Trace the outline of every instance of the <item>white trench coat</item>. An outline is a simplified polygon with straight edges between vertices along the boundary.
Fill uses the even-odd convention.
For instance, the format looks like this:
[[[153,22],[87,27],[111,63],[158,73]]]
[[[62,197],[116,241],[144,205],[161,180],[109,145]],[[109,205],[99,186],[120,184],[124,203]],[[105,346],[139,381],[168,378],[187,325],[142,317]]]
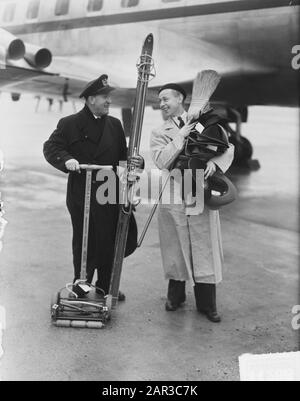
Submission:
[[[170,195],[174,192],[175,200],[172,204],[162,203],[159,208],[158,217],[160,244],[165,278],[181,281],[187,281],[192,276],[196,283],[219,284],[222,280],[223,253],[219,212],[205,208],[203,214],[194,216],[187,216],[185,206],[181,199],[176,199],[180,194],[180,190],[176,189],[176,185],[180,185],[174,179],[171,185],[165,189],[171,193],[164,193],[164,199],[170,199]],[[150,146],[152,158],[157,167],[163,171],[163,180],[168,176],[167,170],[179,155],[184,147],[184,140],[179,134],[179,129],[170,118],[160,127],[152,132]],[[234,146],[230,145],[229,149],[224,154],[211,159],[223,172],[227,171],[232,163],[234,155]]]

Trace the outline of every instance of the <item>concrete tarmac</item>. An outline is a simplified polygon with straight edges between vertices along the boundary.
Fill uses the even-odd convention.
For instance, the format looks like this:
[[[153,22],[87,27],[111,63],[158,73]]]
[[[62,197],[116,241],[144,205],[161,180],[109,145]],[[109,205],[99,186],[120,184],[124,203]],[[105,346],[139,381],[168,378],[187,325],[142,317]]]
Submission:
[[[35,113],[35,101],[26,97],[18,103],[11,103],[6,96],[0,97],[1,123],[0,145],[6,157],[6,167],[0,178],[1,190],[9,223],[5,233],[3,250],[0,256],[0,304],[6,308],[7,324],[3,340],[4,356],[0,363],[1,380],[65,381],[176,380],[239,380],[238,357],[245,353],[257,354],[298,350],[298,333],[292,329],[292,307],[298,303],[298,240],[298,162],[299,120],[297,110],[270,108],[250,108],[250,122],[244,128],[244,133],[252,142],[262,167],[260,171],[247,174],[235,174],[233,178],[239,190],[239,200],[221,211],[225,257],[224,282],[218,287],[218,307],[223,319],[220,325],[212,324],[204,317],[197,314],[191,284],[188,288],[187,301],[184,307],[173,313],[166,312],[164,307],[167,284],[163,278],[156,217],[152,223],[142,248],[125,261],[121,287],[127,296],[126,302],[119,305],[107,327],[102,330],[59,329],[52,326],[50,320],[50,296],[72,279],[71,224],[65,205],[66,176],[45,163],[42,153],[42,145],[54,129],[59,118],[73,112],[71,105],[65,105],[62,115],[58,110],[58,105],[54,103],[52,112],[48,114],[46,101],[41,102],[39,113]],[[148,144],[151,128],[160,124],[160,113],[146,110],[142,152],[150,169]],[[142,227],[150,211],[150,207],[140,206],[137,212],[138,225]]]

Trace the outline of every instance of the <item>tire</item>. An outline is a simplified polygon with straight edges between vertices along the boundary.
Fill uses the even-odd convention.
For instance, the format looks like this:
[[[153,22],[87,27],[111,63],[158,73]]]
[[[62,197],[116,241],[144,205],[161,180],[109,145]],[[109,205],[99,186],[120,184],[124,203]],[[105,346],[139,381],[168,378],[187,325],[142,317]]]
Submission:
[[[243,137],[241,137],[242,143],[242,148],[243,160],[248,160],[252,159],[253,153],[253,147],[251,143],[247,138]]]
[[[234,165],[242,166],[247,164],[247,161],[251,160],[251,159],[253,155],[253,147],[251,143],[247,138],[243,137],[242,136],[240,141],[238,141],[233,135],[230,139],[230,143],[232,143],[235,147],[234,161]]]

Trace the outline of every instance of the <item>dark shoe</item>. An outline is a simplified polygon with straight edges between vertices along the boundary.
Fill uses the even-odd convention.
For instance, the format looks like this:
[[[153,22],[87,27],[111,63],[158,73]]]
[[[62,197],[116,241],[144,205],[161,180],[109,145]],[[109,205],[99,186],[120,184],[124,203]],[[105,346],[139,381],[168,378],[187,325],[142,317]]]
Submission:
[[[72,289],[73,293],[75,293],[76,294],[78,298],[83,298],[87,297],[88,293],[84,292],[80,287],[80,286],[77,285],[73,285]]]
[[[165,305],[165,307],[166,311],[170,312],[175,311],[177,310],[179,306],[174,304],[169,300],[168,300]]]
[[[207,312],[206,315],[208,319],[209,320],[214,323],[221,323],[221,318],[219,314],[218,315],[217,311],[213,311],[215,312]]]
[[[118,300],[119,302],[123,302],[127,299],[126,298],[125,294],[120,291],[119,290]],[[104,298],[105,297],[105,293],[104,291],[100,289],[96,289],[96,294]]]
[[[120,291],[119,290],[118,300],[119,302],[123,302],[127,299],[126,298],[125,294]]]
[[[217,311],[209,311],[199,310],[199,314],[200,313],[204,314],[207,318],[209,320],[214,323],[219,323],[221,322],[221,318]]]

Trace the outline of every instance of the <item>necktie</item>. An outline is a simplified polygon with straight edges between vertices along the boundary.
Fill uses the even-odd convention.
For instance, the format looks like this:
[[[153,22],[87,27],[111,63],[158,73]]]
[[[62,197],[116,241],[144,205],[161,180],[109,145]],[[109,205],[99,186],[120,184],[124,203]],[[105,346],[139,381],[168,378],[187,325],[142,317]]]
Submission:
[[[180,117],[178,117],[179,124],[179,128],[181,128],[185,126],[185,124],[182,118]]]

